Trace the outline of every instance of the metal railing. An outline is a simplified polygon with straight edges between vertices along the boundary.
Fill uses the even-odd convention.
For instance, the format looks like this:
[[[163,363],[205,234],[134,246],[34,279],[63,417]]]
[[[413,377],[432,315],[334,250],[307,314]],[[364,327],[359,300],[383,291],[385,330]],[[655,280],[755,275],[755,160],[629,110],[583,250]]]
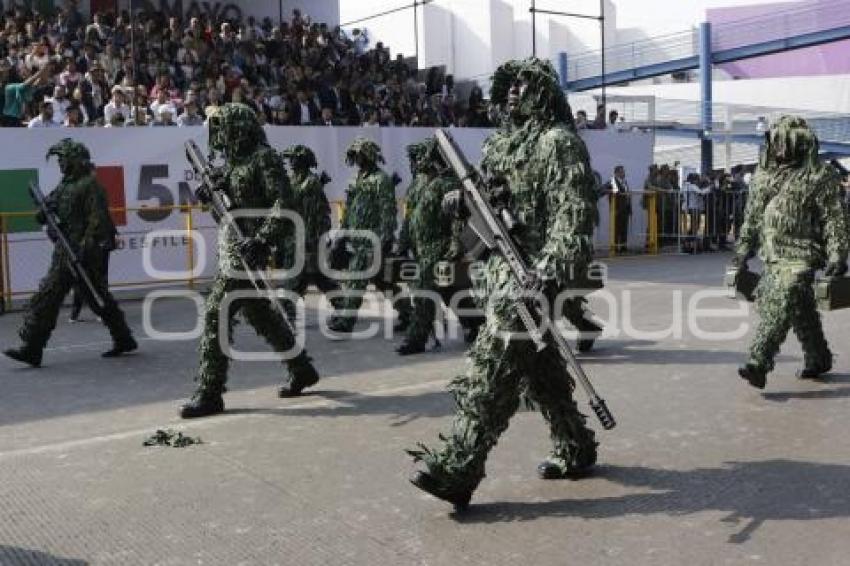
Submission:
[[[789,7],[771,9],[770,13],[712,24],[712,50],[723,50],[842,27],[850,25],[850,0],[823,0],[818,2],[800,4]],[[697,56],[698,50],[698,29],[690,29],[674,33],[656,36],[638,41],[615,45],[605,49],[606,74]],[[568,55],[568,75],[570,82],[601,75],[601,50],[592,50]]]
[[[633,191],[615,194],[601,194],[599,204],[600,220],[595,243],[597,254],[607,253],[609,257],[626,254],[699,253],[705,251],[716,251],[730,248],[738,238],[743,221],[747,195],[747,191],[727,190],[714,190],[704,193],[656,188],[645,191]]]

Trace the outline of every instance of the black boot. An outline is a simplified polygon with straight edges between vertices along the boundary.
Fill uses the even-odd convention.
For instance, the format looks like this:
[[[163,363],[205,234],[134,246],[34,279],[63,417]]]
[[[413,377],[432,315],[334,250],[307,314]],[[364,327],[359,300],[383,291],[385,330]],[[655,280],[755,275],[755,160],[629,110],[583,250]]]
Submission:
[[[328,324],[328,329],[333,332],[339,334],[349,334],[352,332],[355,325],[355,320],[353,319],[339,317],[335,317],[330,320]]]
[[[540,463],[537,468],[538,478],[546,480],[565,479],[576,480],[590,476],[592,472],[593,464],[581,467],[575,467],[569,466],[565,468],[557,463],[547,459]]]
[[[318,383],[320,376],[308,357],[304,356],[304,360],[295,363],[289,369],[289,380],[278,389],[278,397],[284,398],[297,397],[301,395],[303,390]]]
[[[27,364],[34,368],[37,368],[41,366],[42,358],[42,351],[37,351],[23,347],[18,348],[8,349],[3,354],[16,361]]]
[[[467,509],[474,489],[451,488],[441,485],[430,473],[423,471],[418,471],[409,479],[412,484],[422,490],[438,498],[453,504],[456,511],[462,511]]]
[[[186,419],[198,418],[218,414],[224,412],[224,403],[221,395],[205,394],[197,395],[188,403],[182,406],[180,412],[181,418]]]
[[[395,350],[399,355],[404,356],[426,352],[426,348],[424,343],[405,341]]]
[[[594,346],[595,342],[595,338],[587,338],[583,339],[579,339],[577,342],[577,348],[580,353],[586,353],[591,352]]]
[[[125,339],[115,342],[112,349],[102,354],[102,357],[107,358],[113,358],[134,351],[138,348],[138,344],[132,336],[130,336]]]
[[[752,364],[748,363],[738,369],[739,376],[743,379],[750,383],[751,386],[760,389],[764,389],[766,384],[766,372],[763,370]]]
[[[797,377],[801,379],[817,379],[822,375],[828,373],[832,370],[832,366],[831,355],[828,361],[819,364],[817,363],[806,363],[804,368],[797,373]]]
[[[470,344],[474,343],[477,338],[479,332],[480,326],[478,325],[469,327],[464,334],[464,341],[466,344]]]

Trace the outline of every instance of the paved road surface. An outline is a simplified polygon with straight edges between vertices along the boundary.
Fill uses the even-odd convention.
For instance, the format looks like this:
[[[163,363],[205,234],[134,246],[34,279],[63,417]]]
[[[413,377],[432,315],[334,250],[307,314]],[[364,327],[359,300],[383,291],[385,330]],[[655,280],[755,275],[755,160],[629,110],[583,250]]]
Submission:
[[[544,482],[535,478],[535,466],[548,450],[548,433],[537,413],[519,413],[488,463],[488,474],[466,515],[453,515],[449,506],[414,489],[406,480],[413,467],[403,450],[419,441],[431,442],[449,424],[452,406],[444,385],[463,368],[463,344],[450,340],[441,351],[403,359],[394,355],[392,341],[331,342],[320,336],[309,312],[308,346],[324,378],[310,395],[286,401],[274,397],[281,370],[275,363],[237,363],[232,367],[226,415],[187,423],[175,418],[179,403],[191,394],[196,342],[143,341],[139,354],[116,360],[100,360],[99,353],[108,348],[108,335],[98,323],[69,324],[62,318],[41,370],[22,369],[0,359],[0,564],[119,565],[427,565],[431,566],[544,564],[711,565],[727,564],[842,565],[850,563],[850,453],[847,441],[850,418],[850,311],[828,314],[824,322],[838,356],[835,373],[819,384],[793,378],[801,360],[799,345],[791,337],[763,393],[739,381],[734,369],[742,361],[746,338],[698,337],[689,326],[686,307],[696,293],[720,283],[725,256],[613,260],[609,289],[618,302],[613,316],[604,296],[593,299],[600,316],[656,335],[608,337],[584,364],[620,422],[614,431],[601,433],[599,473],[582,481]],[[174,302],[158,305],[152,317],[160,329],[187,330],[197,321],[191,302]],[[141,447],[146,436],[167,425],[201,437],[205,444],[183,449]],[[698,319],[702,331],[731,331],[755,316],[712,320]],[[20,315],[0,316],[0,344],[13,344]],[[132,326],[141,330],[141,303],[126,304]],[[735,310],[734,301],[708,298],[700,306]],[[243,326],[236,339],[241,348],[259,344]],[[682,324],[673,324],[677,309],[684,311]]]

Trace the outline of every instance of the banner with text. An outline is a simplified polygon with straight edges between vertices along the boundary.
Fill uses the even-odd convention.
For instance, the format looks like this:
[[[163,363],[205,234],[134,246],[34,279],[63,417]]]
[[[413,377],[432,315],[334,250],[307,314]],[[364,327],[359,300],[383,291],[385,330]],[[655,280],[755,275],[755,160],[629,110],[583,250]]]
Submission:
[[[113,255],[110,268],[112,286],[134,286],[211,277],[215,271],[216,232],[213,220],[204,212],[179,208],[196,204],[192,190],[195,184],[182,145],[192,137],[206,150],[206,128],[190,128],[105,129],[0,129],[0,143],[5,150],[0,155],[0,213],[7,213],[5,219],[8,242],[7,275],[13,295],[32,292],[47,269],[51,247],[31,215],[33,207],[26,190],[30,180],[38,182],[45,192],[53,190],[61,176],[56,162],[44,159],[49,147],[63,137],[72,136],[89,147],[98,178],[107,191],[122,244]],[[347,185],[355,172],[344,163],[344,151],[357,135],[371,138],[382,147],[388,172],[396,172],[404,180],[397,188],[397,197],[402,200],[411,177],[405,147],[434,133],[425,128],[278,127],[266,127],[270,144],[279,151],[297,143],[313,148],[320,166],[333,180],[325,189],[330,201],[343,201]],[[594,131],[585,133],[594,168],[606,182],[617,164],[625,166],[630,187],[640,188],[653,154],[653,136],[647,134]],[[482,142],[491,131],[482,129],[454,129],[452,133],[473,164],[480,160]],[[597,245],[608,246],[607,199],[599,200],[601,221],[597,234]],[[637,226],[630,233],[640,233]]]

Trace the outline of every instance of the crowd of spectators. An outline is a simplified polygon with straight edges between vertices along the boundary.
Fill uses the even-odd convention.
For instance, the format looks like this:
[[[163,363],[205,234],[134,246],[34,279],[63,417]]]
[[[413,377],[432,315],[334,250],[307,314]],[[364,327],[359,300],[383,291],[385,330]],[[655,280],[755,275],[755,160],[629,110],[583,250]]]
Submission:
[[[739,237],[743,219],[751,173],[747,168],[741,165],[734,166],[730,172],[715,171],[706,176],[693,171],[682,176],[678,163],[672,165],[664,164],[650,166],[643,188],[642,205],[649,215],[652,208],[657,216],[657,224],[663,243],[677,241],[684,252],[696,252],[715,249],[724,250]],[[655,202],[651,200],[654,194]]]
[[[200,124],[224,102],[242,102],[252,106],[265,123],[281,125],[454,126],[490,126],[482,90],[476,86],[465,100],[456,100],[452,78],[432,67],[423,78],[401,54],[391,60],[389,49],[379,42],[370,48],[367,32],[356,30],[350,33],[311,20],[296,9],[289,20],[276,25],[271,20],[213,21],[204,15],[187,20],[157,12],[94,14],[89,22],[81,14],[74,0],[66,0],[62,8],[48,14],[17,6],[0,14],[0,104],[3,126],[55,127],[104,126],[188,126]]]

